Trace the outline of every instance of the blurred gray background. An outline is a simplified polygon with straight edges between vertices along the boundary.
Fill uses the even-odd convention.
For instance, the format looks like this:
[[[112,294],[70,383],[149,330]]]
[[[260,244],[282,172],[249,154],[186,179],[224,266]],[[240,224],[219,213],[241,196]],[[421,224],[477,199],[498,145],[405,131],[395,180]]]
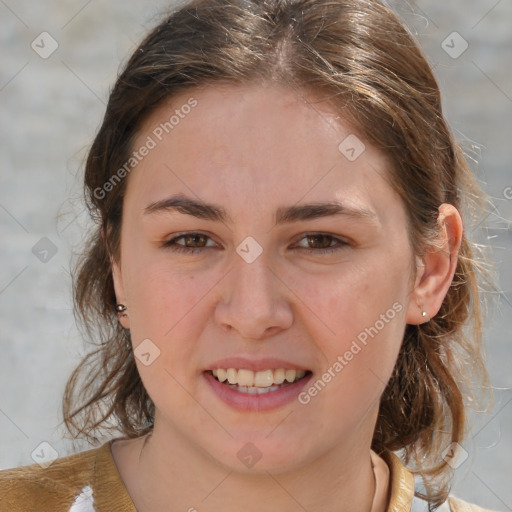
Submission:
[[[70,260],[80,247],[89,224],[81,200],[81,176],[83,160],[102,119],[109,90],[122,63],[171,3],[164,1],[26,1],[0,0],[0,33],[2,54],[0,68],[1,140],[0,223],[2,231],[0,281],[0,469],[34,463],[38,454],[65,456],[72,451],[71,442],[63,438],[60,407],[65,381],[87,349],[75,327],[71,306]],[[472,417],[473,428],[464,447],[470,456],[456,469],[453,493],[494,510],[512,510],[512,380],[511,364],[512,300],[512,128],[512,0],[465,0],[408,2],[399,0],[388,2],[403,16],[426,52],[438,78],[443,94],[445,112],[458,141],[464,142],[474,158],[472,168],[494,203],[483,225],[487,227],[471,234],[491,246],[500,290],[488,297],[492,299],[485,330],[487,361],[494,392],[494,405],[488,414]]]

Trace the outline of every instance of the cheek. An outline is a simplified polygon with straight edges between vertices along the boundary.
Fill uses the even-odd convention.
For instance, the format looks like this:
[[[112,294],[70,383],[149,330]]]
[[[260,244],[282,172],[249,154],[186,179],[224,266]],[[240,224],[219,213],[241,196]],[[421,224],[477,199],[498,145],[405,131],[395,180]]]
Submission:
[[[139,331],[143,330],[165,343],[177,332],[183,333],[185,329],[200,325],[193,320],[201,311],[200,302],[214,284],[209,285],[209,279],[200,279],[186,273],[171,272],[165,268],[154,266],[141,273],[131,288],[132,295],[131,300],[135,305],[135,311],[131,319],[132,331]]]
[[[185,268],[170,264],[166,253],[149,248],[141,249],[142,245],[126,240],[126,248],[123,263],[123,275],[125,279],[130,313],[130,328],[132,343],[136,349],[143,340],[150,339],[160,351],[159,357],[155,362],[177,375],[185,372],[196,364],[194,357],[197,347],[194,341],[200,338],[200,330],[204,324],[201,320],[209,290],[215,286],[214,276],[206,272],[194,274]],[[146,369],[141,366],[141,376]]]
[[[295,280],[294,286],[307,308],[316,314],[306,314],[306,308],[302,316],[313,339],[323,355],[321,372],[318,376],[332,392],[326,393],[325,400],[336,409],[362,412],[380,396],[392,372],[401,343],[405,327],[406,303],[408,281],[406,272],[397,265],[392,267],[381,261],[355,265],[340,271],[334,279],[332,274],[321,277],[317,275]]]
[[[317,335],[316,339],[324,339],[335,348],[343,349],[344,345],[366,328],[371,326],[397,302],[405,308],[408,285],[406,273],[399,263],[393,266],[387,265],[381,257],[362,259],[356,263],[349,262],[322,274],[297,273],[288,275],[287,281],[292,289],[303,305],[302,319],[307,320]],[[393,316],[394,324],[401,323],[395,310],[391,310],[389,316]]]
[[[185,273],[181,274],[160,268],[155,264],[139,273],[131,288],[135,310],[130,318],[130,329],[136,353],[138,344],[148,338],[157,348],[158,357],[148,366],[137,360],[138,370],[145,387],[157,406],[161,408],[184,409],[191,407],[190,397],[182,386],[186,383],[187,391],[193,392],[191,376],[195,375],[198,369],[200,352],[197,342],[204,327],[204,320],[206,301],[202,300],[212,286],[207,280],[203,280]]]

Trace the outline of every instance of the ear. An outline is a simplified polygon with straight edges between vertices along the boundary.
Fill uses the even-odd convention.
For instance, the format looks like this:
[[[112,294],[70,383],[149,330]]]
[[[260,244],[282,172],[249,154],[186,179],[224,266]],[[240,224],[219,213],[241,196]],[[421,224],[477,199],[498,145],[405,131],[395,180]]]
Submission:
[[[418,257],[417,272],[414,287],[411,293],[406,319],[407,324],[421,324],[427,322],[438,313],[451,284],[456,268],[458,256],[463,234],[463,225],[461,217],[458,211],[453,205],[444,203],[440,206],[438,215],[439,237],[436,245],[428,248],[426,254],[420,261]]]
[[[121,268],[118,262],[115,262],[111,257],[112,275],[117,304],[122,304],[128,307],[128,306],[125,294],[121,270]],[[118,319],[122,326],[126,329],[130,329],[129,313],[128,309],[126,311],[118,313]]]
[[[108,250],[112,273],[113,282],[116,298],[116,304],[122,304],[128,307],[122,276],[121,267],[120,262],[116,261],[110,252]],[[117,313],[118,319],[121,324],[125,329],[129,329],[130,325],[129,316],[129,311],[127,310],[121,313]],[[104,241],[106,241],[105,235],[102,230],[102,236]],[[105,245],[108,247],[108,244]]]

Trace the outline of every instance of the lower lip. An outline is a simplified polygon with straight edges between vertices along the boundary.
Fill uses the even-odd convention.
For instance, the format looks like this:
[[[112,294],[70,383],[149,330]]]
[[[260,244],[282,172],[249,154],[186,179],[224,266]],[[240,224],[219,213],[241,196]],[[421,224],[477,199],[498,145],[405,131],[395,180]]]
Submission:
[[[250,394],[237,391],[221,383],[208,371],[203,373],[206,380],[216,395],[227,404],[235,409],[247,411],[262,411],[274,409],[293,401],[310,380],[312,376],[311,373],[294,383],[283,387],[277,390],[261,394]]]

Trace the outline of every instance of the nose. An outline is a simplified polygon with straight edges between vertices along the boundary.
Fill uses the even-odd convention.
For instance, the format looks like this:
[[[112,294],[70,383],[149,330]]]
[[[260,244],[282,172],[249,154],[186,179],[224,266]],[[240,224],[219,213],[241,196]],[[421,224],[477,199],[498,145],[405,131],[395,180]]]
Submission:
[[[266,258],[262,255],[250,264],[240,258],[234,263],[234,267],[220,284],[220,291],[221,298],[217,304],[215,312],[215,321],[225,329],[235,331],[240,338],[257,340],[264,339],[290,327],[293,321],[293,316],[290,301],[290,293],[285,284],[279,277],[276,271],[271,268]]]

